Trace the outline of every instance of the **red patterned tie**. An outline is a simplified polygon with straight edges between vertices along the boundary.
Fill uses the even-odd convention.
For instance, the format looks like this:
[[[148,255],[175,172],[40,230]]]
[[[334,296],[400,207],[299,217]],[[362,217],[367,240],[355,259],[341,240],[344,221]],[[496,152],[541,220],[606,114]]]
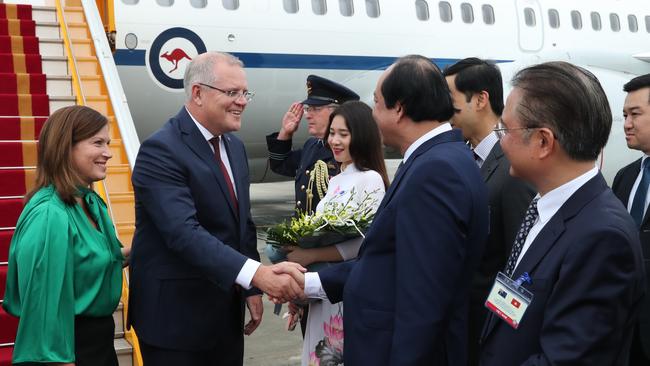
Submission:
[[[228,187],[230,193],[231,199],[234,205],[235,210],[238,214],[238,202],[235,193],[233,183],[231,180],[225,165],[221,158],[220,151],[220,145],[219,141],[220,137],[214,137],[209,140],[214,148],[215,158],[220,168]]]

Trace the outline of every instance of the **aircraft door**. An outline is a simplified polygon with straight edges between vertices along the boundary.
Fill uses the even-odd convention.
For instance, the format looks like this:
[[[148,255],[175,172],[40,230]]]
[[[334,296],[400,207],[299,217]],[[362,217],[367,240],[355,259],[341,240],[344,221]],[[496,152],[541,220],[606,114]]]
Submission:
[[[538,1],[539,0],[515,0],[516,4],[519,42],[519,46],[522,51],[529,52],[535,52],[542,49],[544,40],[542,10]]]

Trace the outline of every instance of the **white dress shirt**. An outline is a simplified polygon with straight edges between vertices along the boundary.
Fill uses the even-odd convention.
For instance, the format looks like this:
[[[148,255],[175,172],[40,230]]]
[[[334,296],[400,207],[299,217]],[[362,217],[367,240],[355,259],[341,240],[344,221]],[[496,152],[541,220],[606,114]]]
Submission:
[[[539,199],[537,206],[539,215],[538,218],[529,232],[515,266],[515,270],[534,240],[544,227],[570,197],[587,182],[598,174],[598,169],[595,165],[592,169],[568,182],[548,192],[543,196],[536,195]]]
[[[320,278],[317,272],[307,272],[305,275],[304,291],[306,296],[310,298],[326,299],[327,297],[322,285]],[[448,122],[446,122],[424,134],[410,145],[405,152],[403,162],[405,163],[415,150],[424,143],[438,135],[453,129]]]
[[[236,283],[245,289],[250,289],[252,280],[261,263],[248,258],[242,267],[235,280]],[[234,182],[232,171],[226,149],[222,138],[219,139],[220,147],[220,154],[222,161],[226,168],[236,196],[237,196],[236,186]],[[186,109],[188,113],[205,139],[208,145],[214,153],[214,148],[209,141],[213,138],[216,137],[195,119],[190,112]]]
[[[480,141],[478,145],[474,147],[473,152],[478,156],[477,163],[480,168],[483,164],[495,145],[499,141],[496,133],[492,131],[491,133],[487,135],[484,139]]]

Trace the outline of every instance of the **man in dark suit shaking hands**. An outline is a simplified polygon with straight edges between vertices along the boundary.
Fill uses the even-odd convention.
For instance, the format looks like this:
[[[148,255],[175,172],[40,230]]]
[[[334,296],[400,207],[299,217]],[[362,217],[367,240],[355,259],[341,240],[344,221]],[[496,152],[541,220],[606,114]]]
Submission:
[[[509,304],[524,312],[516,328],[491,312],[483,330],[480,364],[484,366],[555,365],[626,365],[634,325],[638,315],[645,286],[641,250],[634,222],[607,185],[595,162],[610,133],[612,116],[606,96],[598,80],[588,71],[564,62],[551,62],[530,67],[517,72],[512,81],[513,89],[509,96],[497,131],[504,151],[511,163],[511,174],[529,182],[539,193],[531,203],[503,272],[532,294],[532,300],[528,306],[520,298],[506,301],[500,308],[510,311]],[[489,298],[507,295],[498,283]]]
[[[497,274],[504,267],[510,253],[515,236],[524,217],[525,212],[534,195],[532,188],[519,179],[509,174],[510,165],[501,148],[497,135],[493,130],[496,126],[503,110],[503,89],[501,73],[495,64],[476,58],[466,58],[446,68],[444,74],[450,89],[455,111],[451,121],[454,128],[460,128],[465,139],[469,142],[482,177],[487,185],[490,211],[490,230],[481,261],[473,277],[469,307],[469,318],[468,353],[470,366],[478,365],[478,348],[480,335],[488,312],[485,306],[485,301]]]
[[[305,291],[308,297],[328,297],[333,303],[344,301],[344,361],[346,365],[466,365],[467,307],[471,277],[478,263],[488,231],[487,192],[471,153],[458,130],[453,130],[447,121],[454,113],[447,85],[440,70],[427,58],[420,56],[407,56],[401,58],[384,72],[377,83],[373,113],[386,145],[399,149],[404,158],[364,240],[357,259],[305,276]]]
[[[641,243],[644,255],[644,261],[646,265],[646,275],[650,274],[650,222],[647,210],[650,197],[647,190],[650,183],[650,160],[648,156],[650,152],[650,73],[633,79],[624,85],[624,91],[628,93],[625,100],[623,113],[625,118],[624,127],[627,144],[630,149],[640,150],[644,153],[643,157],[621,169],[614,178],[612,189],[617,196],[623,203],[634,219],[639,229]],[[635,331],[630,357],[630,366],[650,365],[650,296],[646,295]],[[650,277],[646,276],[646,285],[650,284]]]
[[[243,365],[243,333],[251,334],[260,323],[263,309],[260,290],[280,298],[295,297],[303,292],[289,275],[274,274],[272,268],[260,265],[256,244],[256,235],[250,212],[248,163],[243,143],[231,133],[240,129],[243,111],[254,95],[248,89],[242,62],[228,54],[210,52],[195,57],[185,71],[184,84],[187,100],[180,112],[143,143],[139,151],[132,178],[136,201],[136,229],[131,260],[129,322],[134,326],[139,337],[144,364],[150,365]],[[244,303],[250,311],[251,321],[244,327]],[[289,272],[300,270],[294,265],[284,263],[278,266]]]

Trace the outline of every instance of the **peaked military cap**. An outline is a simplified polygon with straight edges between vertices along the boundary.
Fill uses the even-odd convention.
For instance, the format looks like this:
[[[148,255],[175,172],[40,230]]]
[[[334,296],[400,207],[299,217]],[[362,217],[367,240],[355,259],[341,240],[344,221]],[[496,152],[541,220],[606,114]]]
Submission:
[[[357,101],[361,98],[355,92],[340,84],[316,75],[309,75],[307,79],[307,98],[301,104],[314,105],[341,104],[347,101],[353,100]]]

